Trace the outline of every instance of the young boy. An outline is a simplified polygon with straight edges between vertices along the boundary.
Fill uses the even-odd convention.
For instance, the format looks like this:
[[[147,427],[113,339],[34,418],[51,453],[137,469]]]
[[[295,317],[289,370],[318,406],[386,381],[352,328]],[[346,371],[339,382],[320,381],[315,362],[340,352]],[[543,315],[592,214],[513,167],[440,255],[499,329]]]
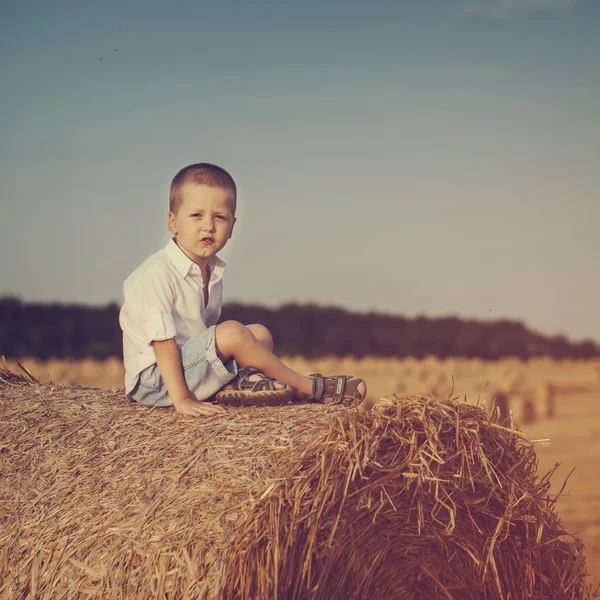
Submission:
[[[285,402],[294,396],[299,400],[360,405],[366,394],[366,384],[362,379],[345,375],[326,378],[319,374],[303,376],[289,368],[273,354],[273,342],[269,331],[261,325],[245,326],[235,321],[217,322],[222,308],[222,280],[225,264],[217,255],[231,237],[236,221],[237,190],[234,180],[223,168],[207,163],[197,163],[181,169],[171,183],[168,227],[173,236],[165,248],[151,256],[128,277],[124,284],[124,302],[120,314],[126,375],[126,391],[129,398],[147,406],[173,406],[178,413],[188,417],[213,416],[224,412],[223,406],[205,401],[216,395],[217,400],[239,400],[245,396]]]

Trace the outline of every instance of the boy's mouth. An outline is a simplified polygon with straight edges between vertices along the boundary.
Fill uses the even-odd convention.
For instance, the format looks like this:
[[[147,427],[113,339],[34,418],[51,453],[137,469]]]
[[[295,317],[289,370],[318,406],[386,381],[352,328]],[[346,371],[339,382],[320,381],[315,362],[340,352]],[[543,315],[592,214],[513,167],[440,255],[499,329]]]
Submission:
[[[205,237],[201,239],[200,242],[205,244],[209,244],[214,242],[214,238],[209,237]]]

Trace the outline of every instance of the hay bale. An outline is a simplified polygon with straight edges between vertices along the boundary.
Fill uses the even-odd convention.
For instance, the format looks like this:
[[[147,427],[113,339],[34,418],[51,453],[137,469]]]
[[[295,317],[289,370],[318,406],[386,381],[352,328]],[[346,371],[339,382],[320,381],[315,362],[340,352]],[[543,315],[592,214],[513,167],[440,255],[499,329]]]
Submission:
[[[556,401],[557,391],[556,386],[552,383],[548,383],[546,387],[546,417],[549,419],[554,419],[556,416]]]
[[[128,404],[121,393],[97,389],[54,387],[6,377],[0,381],[0,598],[217,598],[221,599],[462,598],[591,598],[581,541],[563,531],[549,495],[549,477],[536,481],[536,457],[532,444],[519,433],[490,421],[484,410],[467,404],[424,397],[396,398],[365,412],[313,405],[230,409],[222,419],[184,420],[167,410],[150,410]]]
[[[510,407],[510,399],[508,393],[503,386],[494,393],[492,393],[489,399],[488,411],[497,421],[501,426],[510,427],[512,421],[512,417]]]
[[[535,402],[532,391],[526,395],[522,402],[521,421],[522,423],[527,425],[535,423],[537,419],[537,410]]]

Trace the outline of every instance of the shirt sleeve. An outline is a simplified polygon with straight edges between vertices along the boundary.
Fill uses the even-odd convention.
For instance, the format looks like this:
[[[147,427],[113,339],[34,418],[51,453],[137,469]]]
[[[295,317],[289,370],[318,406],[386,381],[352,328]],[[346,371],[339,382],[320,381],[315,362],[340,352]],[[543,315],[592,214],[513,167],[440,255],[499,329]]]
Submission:
[[[176,329],[173,314],[173,309],[175,298],[174,290],[169,280],[161,273],[154,271],[149,271],[144,274],[136,287],[136,303],[140,308],[140,313],[145,344],[151,345],[153,341],[162,341],[176,337]]]

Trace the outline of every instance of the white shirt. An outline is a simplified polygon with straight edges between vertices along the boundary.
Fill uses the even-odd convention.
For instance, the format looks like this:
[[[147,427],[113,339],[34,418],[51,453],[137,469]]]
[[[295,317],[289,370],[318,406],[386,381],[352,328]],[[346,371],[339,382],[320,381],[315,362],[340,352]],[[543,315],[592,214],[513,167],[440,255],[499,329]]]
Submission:
[[[198,335],[217,323],[222,307],[222,277],[226,264],[216,256],[210,257],[208,264],[210,273],[208,305],[204,306],[204,283],[200,267],[188,258],[172,239],[165,248],[146,259],[124,282],[124,301],[120,313],[119,320],[123,333],[123,353],[126,372],[125,381],[126,393],[131,392],[135,386],[140,372],[157,361],[151,343],[174,338],[179,349],[194,335]]]

